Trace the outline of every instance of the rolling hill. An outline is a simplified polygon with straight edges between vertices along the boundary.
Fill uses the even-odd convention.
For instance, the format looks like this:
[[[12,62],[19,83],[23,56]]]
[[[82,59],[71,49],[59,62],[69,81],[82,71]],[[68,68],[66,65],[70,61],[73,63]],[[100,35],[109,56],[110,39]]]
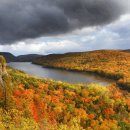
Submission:
[[[8,52],[0,52],[0,55],[4,56],[7,62],[16,61],[16,56],[15,56],[12,54]]]
[[[32,63],[41,65],[45,67],[49,67],[62,69],[78,71],[84,71],[98,74],[105,77],[110,78],[117,80],[120,85],[126,86],[130,88],[130,54],[128,53],[115,50],[99,50],[97,51],[85,52],[75,53],[71,53],[50,55],[44,56],[35,60],[35,61]]]

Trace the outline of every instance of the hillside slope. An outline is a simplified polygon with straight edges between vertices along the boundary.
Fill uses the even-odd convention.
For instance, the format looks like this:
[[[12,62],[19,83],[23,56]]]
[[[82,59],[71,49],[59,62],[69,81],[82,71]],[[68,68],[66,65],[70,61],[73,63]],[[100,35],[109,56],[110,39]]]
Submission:
[[[95,73],[99,74],[99,75],[114,79],[118,80],[118,83],[128,88],[128,87],[130,84],[130,54],[124,52],[112,50],[100,50],[98,51],[87,52],[75,53],[71,53],[55,55],[50,55],[44,56],[34,61],[33,63],[42,65],[45,67],[51,67],[65,69],[70,70],[83,71]]]
[[[3,56],[0,60],[1,67],[0,69],[2,73],[1,77],[5,85],[5,91],[0,90],[0,130],[108,130],[126,130],[130,129],[130,95],[128,92],[121,91],[113,85],[106,87],[95,84],[87,85],[75,85],[69,84],[62,82],[56,82],[51,80],[39,79],[28,75],[23,72],[8,67],[6,71],[6,64]],[[2,74],[6,72],[7,78]],[[11,79],[7,81],[8,77]],[[11,85],[7,84],[11,82]]]
[[[112,129],[117,130],[130,129],[130,116],[129,112],[130,108],[130,101],[129,96],[130,96],[128,92],[124,92],[120,90],[113,85],[106,87],[95,84],[87,85],[73,85],[62,82],[56,82],[51,80],[37,79],[21,72],[9,68],[8,71],[12,78],[12,82],[14,83],[15,87],[13,91],[13,97],[16,104],[16,108],[22,113],[23,117],[29,120],[26,124],[25,122],[27,128],[29,128],[30,119],[34,119],[33,120],[32,128],[27,130],[34,129],[34,125],[38,126],[38,130],[88,130],[92,129],[102,130]],[[24,130],[22,125],[19,125],[20,130]],[[17,114],[17,117],[21,118],[19,114]],[[8,127],[10,124],[8,122]]]

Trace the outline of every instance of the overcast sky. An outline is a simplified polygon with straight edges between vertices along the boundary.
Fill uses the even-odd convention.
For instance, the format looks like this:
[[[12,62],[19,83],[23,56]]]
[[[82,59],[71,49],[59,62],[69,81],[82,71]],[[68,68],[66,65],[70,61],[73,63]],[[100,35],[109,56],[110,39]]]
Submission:
[[[99,49],[130,49],[130,0],[18,0],[0,0],[0,51],[6,52],[10,52],[16,55],[33,53],[42,54],[58,53],[86,51],[94,50]]]

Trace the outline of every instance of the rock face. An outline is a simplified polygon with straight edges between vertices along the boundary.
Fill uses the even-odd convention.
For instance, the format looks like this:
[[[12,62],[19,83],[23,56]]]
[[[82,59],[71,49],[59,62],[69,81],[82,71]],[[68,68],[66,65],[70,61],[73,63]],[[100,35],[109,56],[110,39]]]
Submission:
[[[11,99],[12,94],[12,90],[11,79],[7,72],[6,67],[6,62],[4,57],[2,56],[0,56],[0,106],[3,106],[6,110],[10,108],[11,104],[10,106],[11,102],[12,98]]]
[[[3,76],[7,76],[8,74],[6,70],[6,62],[3,56],[0,56],[0,87],[2,90],[4,86],[5,87],[4,85]]]

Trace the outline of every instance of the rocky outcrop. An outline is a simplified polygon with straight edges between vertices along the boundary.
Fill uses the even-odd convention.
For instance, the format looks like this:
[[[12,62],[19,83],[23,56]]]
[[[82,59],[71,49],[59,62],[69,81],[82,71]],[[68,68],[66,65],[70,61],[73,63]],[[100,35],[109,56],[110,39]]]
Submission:
[[[12,87],[11,82],[12,84],[11,79],[11,78],[7,72],[6,67],[6,62],[4,57],[2,56],[0,56],[0,106],[3,106],[7,111],[10,107],[11,108],[12,97],[11,99],[12,95]]]
[[[0,88],[1,88],[5,87],[3,79],[3,77],[8,75],[6,68],[6,62],[3,56],[0,56]]]

